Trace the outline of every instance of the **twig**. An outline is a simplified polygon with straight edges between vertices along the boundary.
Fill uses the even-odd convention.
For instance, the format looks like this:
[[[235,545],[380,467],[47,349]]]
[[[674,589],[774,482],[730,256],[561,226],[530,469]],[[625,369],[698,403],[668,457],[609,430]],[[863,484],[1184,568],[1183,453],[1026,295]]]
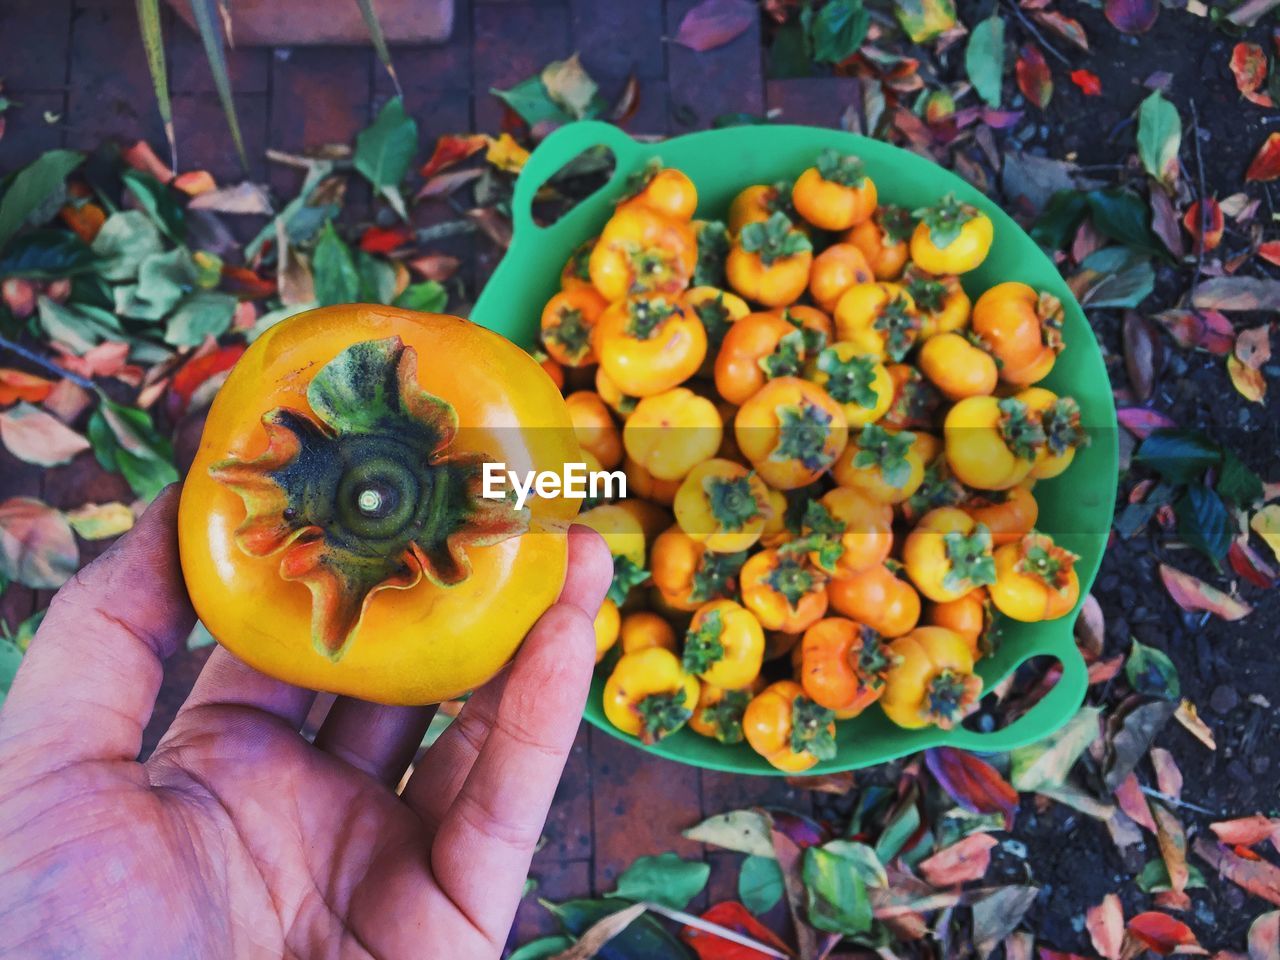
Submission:
[[[1199,235],[1195,241],[1196,260],[1195,269],[1189,295],[1192,314],[1201,320],[1201,315],[1195,304],[1196,293],[1202,273],[1206,234],[1208,229],[1208,210],[1205,179],[1200,142],[1200,129],[1196,100],[1190,99],[1193,128],[1193,144],[1197,170],[1197,184],[1199,203]]]
[[[789,960],[789,955],[732,930],[699,917],[647,900],[645,904],[649,910],[682,924],[698,929],[742,946],[748,947],[765,955],[783,960]]]
[[[60,378],[64,378],[89,391],[97,391],[97,386],[93,381],[67,370],[48,359],[0,335],[0,349],[6,349],[41,368],[45,371]]]
[[[334,169],[349,169],[354,167],[354,162],[350,157],[338,158],[315,158],[268,148],[265,155],[271,161],[301,169],[308,170],[319,164],[326,163],[331,164]]]
[[[1176,798],[1149,787],[1141,786],[1141,792],[1145,795],[1157,799],[1166,804],[1192,810],[1208,816],[1221,816],[1218,812],[1206,808],[1193,803]]]
[[[1031,33],[1042,46],[1060,62],[1066,66],[1072,66],[1072,62],[1052,45],[1026,15],[1022,11],[1015,0],[1007,0],[1007,5],[1026,30]]]

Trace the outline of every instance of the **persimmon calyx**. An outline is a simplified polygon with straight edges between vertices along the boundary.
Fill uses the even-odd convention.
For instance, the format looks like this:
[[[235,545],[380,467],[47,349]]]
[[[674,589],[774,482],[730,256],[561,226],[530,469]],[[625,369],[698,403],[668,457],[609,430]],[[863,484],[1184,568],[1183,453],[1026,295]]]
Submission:
[[[262,418],[268,441],[266,450],[253,460],[230,457],[209,467],[211,476],[241,497],[247,514],[233,536],[238,547],[252,557],[280,556],[279,573],[283,579],[305,583],[312,595],[311,638],[317,650],[336,662],[347,650],[372,596],[381,589],[409,589],[425,578],[440,588],[459,584],[472,573],[467,548],[494,544],[528,531],[529,515],[508,501],[482,497],[483,454],[456,450],[457,417],[452,405],[418,385],[416,352],[394,337],[353,344],[323,366],[307,387],[307,411],[278,406]]]
[[[978,676],[945,669],[934,675],[926,692],[923,707],[926,718],[944,730],[950,729],[963,719],[975,706],[981,693],[982,683]]]

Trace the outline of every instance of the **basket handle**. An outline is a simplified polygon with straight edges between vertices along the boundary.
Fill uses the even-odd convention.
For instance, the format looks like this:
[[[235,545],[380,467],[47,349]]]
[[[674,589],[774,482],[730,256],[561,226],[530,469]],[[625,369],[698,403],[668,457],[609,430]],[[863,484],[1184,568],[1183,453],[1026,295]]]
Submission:
[[[1088,673],[1086,664],[1072,643],[1071,651],[1063,653],[1062,648],[1036,651],[1027,656],[1047,655],[1055,657],[1061,666],[1061,673],[1056,683],[1040,701],[1006,727],[984,733],[963,728],[954,729],[945,741],[947,746],[982,753],[1004,752],[1040,739],[1045,735],[1044,731],[1060,726],[1064,718],[1071,716],[1083,701],[1088,687]]]
[[[558,128],[543,140],[526,161],[516,181],[512,203],[513,230],[530,233],[539,228],[533,219],[532,206],[538,190],[567,163],[586,150],[598,146],[607,146],[613,153],[616,161],[614,175],[601,190],[608,190],[630,173],[643,154],[641,145],[615,125],[598,121],[578,121]]]

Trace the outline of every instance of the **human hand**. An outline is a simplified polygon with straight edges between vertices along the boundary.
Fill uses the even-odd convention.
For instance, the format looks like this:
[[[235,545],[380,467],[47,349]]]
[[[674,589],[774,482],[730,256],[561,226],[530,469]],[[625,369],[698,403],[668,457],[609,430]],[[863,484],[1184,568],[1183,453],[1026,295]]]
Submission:
[[[482,958],[499,956],[585,700],[594,660],[593,618],[612,576],[609,554],[598,534],[577,526],[569,534],[569,570],[560,600],[540,618],[509,668],[472,696],[454,723],[427,752],[398,797],[395,791],[436,708],[392,708],[339,697],[312,745],[298,731],[316,695],[262,675],[217,647],[151,759],[136,760],[163,676],[162,661],[186,639],[194,621],[176,559],[177,488],[163,493],[129,534],[59,591],[19,670],[0,716],[0,915],[6,919],[0,957],[159,958],[275,957]]]

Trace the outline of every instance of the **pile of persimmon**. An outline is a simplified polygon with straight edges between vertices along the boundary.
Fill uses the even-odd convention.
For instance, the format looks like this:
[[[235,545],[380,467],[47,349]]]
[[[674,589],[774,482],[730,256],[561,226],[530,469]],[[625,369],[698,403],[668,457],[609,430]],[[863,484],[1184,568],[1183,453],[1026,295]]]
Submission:
[[[1073,609],[1080,593],[1072,554],[1036,530],[1035,481],[1062,474],[1085,439],[1076,402],[1038,386],[1062,349],[1063,306],[1055,297],[1019,282],[999,283],[971,302],[959,278],[984,262],[994,237],[989,217],[951,195],[915,212],[882,203],[859,158],[827,150],[791,184],[749,185],[735,197],[723,221],[695,220],[696,189],[679,170],[652,165],[634,178],[601,233],[574,253],[540,319],[545,368],[562,385],[589,468],[626,471],[627,498],[588,506],[579,519],[604,535],[615,558],[615,579],[596,626],[606,717],[620,729],[650,743],[684,727],[729,744],[745,740],[773,766],[795,772],[836,756],[835,724],[875,707],[903,728],[951,727],[972,711],[983,687],[974,664],[992,649],[995,613],[1026,622],[1059,617]]]

